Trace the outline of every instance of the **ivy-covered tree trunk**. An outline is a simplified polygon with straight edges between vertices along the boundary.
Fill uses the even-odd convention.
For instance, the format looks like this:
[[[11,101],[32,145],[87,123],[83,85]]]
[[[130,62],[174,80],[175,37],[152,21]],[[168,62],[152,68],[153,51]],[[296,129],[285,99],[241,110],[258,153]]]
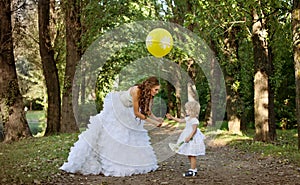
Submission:
[[[294,0],[293,3],[292,22],[293,42],[294,59],[295,71],[296,91],[296,113],[298,129],[298,150],[300,150],[300,3],[298,0]]]
[[[54,51],[51,44],[50,29],[50,0],[38,0],[38,14],[39,36],[40,52],[42,63],[43,71],[46,83],[48,99],[47,120],[46,135],[50,135],[54,133],[58,133],[60,129],[61,105],[60,90],[58,72],[54,58]]]
[[[228,124],[229,131],[234,134],[241,134],[241,129],[240,131],[241,123],[241,117],[239,113],[239,112],[241,108],[241,99],[239,95],[239,83],[237,78],[237,74],[238,74],[240,70],[240,66],[238,58],[238,41],[236,37],[237,32],[238,34],[239,28],[237,27],[229,27],[225,33],[224,48],[225,59],[226,65],[225,69],[226,91],[227,96],[226,100],[227,100],[226,108]]]
[[[20,93],[16,70],[14,55],[13,50],[12,28],[11,17],[11,0],[4,0],[0,2],[0,66],[0,112],[1,120],[3,125],[4,141],[7,142],[16,141],[23,137],[27,137],[31,136],[30,130],[28,124],[26,120],[24,108],[23,99]]]
[[[264,141],[266,142],[270,140],[269,135],[269,108],[268,110],[269,102],[269,77],[267,71],[269,61],[268,50],[267,33],[265,19],[259,18],[259,17],[255,10],[253,10],[253,14],[252,37],[254,56],[254,100],[255,130],[256,130],[254,139],[257,141]]]
[[[65,12],[66,34],[66,50],[67,54],[66,59],[66,64],[64,82],[62,100],[62,114],[61,127],[60,132],[68,133],[75,132],[79,131],[75,118],[74,114],[73,103],[72,104],[74,94],[72,92],[73,83],[76,67],[80,59],[81,54],[80,45],[81,28],[80,17],[80,1],[76,1],[70,0],[65,3]],[[78,99],[77,93],[74,98]],[[73,92],[78,92],[77,90]]]

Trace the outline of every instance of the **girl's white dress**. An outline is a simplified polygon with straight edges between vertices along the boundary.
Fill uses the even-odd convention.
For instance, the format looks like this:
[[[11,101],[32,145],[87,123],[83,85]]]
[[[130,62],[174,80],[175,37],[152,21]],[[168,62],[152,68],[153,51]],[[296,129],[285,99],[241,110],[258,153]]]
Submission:
[[[197,131],[193,137],[188,143],[184,143],[181,145],[180,146],[177,152],[179,154],[193,156],[205,155],[205,145],[204,141],[205,137],[203,133],[197,127]],[[178,145],[186,140],[184,139],[189,136],[192,132],[193,128],[192,129],[192,125],[196,124],[198,127],[199,123],[199,122],[197,118],[195,118],[185,117],[186,123],[186,125],[184,129],[180,135],[177,141],[177,145]]]
[[[141,174],[156,170],[158,168],[156,156],[150,142],[147,130],[143,128],[144,121],[137,118],[134,114],[132,104],[132,98],[129,91],[115,92],[110,93],[105,97],[103,110],[98,115],[90,117],[90,122],[87,129],[79,135],[79,139],[70,150],[68,158],[68,162],[64,163],[60,168],[62,170],[73,173],[80,173],[85,175],[90,174],[103,174],[106,176],[129,176],[133,174]]]

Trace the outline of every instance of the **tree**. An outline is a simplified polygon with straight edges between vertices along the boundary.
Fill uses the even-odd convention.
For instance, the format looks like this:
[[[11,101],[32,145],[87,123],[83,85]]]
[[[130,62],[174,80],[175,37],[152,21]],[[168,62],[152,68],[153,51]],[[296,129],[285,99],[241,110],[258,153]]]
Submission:
[[[292,59],[288,57],[289,51],[285,48],[290,48],[290,44],[281,44],[281,38],[284,38],[285,42],[289,43],[288,41],[290,28],[283,32],[283,27],[289,27],[290,23],[288,16],[290,3],[283,1],[258,1],[258,3],[253,5],[255,6],[252,12],[253,23],[252,26],[252,40],[254,51],[254,86],[255,90],[254,94],[255,98],[255,120],[256,134],[255,139],[259,141],[273,141],[276,139],[276,115],[281,124],[283,119],[287,119],[282,117],[277,113],[275,116],[275,102],[279,102],[282,95],[282,89],[279,87],[285,75],[282,71],[282,67]],[[281,100],[283,104],[293,95],[290,94],[285,96],[284,100]],[[278,107],[276,111],[284,113],[285,108]],[[283,106],[285,105],[278,105]]]
[[[26,120],[22,95],[20,93],[17,76],[14,56],[13,45],[12,33],[11,10],[11,0],[7,0],[3,1],[0,1],[0,27],[1,25],[0,32],[0,74],[1,72],[0,81],[0,103],[1,119],[3,123],[4,134],[5,136],[4,141],[7,142],[16,141],[23,137],[27,137],[31,136],[30,130],[28,124]]]
[[[226,70],[224,70],[226,83],[227,101],[226,107],[228,124],[228,128],[231,133],[236,134],[241,134],[240,125],[241,127],[241,117],[238,110],[241,110],[241,99],[239,94],[240,88],[238,77],[238,73],[240,70],[240,65],[238,55],[238,45],[239,47],[238,41],[237,34],[241,28],[238,26],[234,26],[230,25],[225,32],[224,41],[224,54],[226,58]]]
[[[256,131],[255,140],[260,141],[270,141],[269,132],[269,108],[268,110],[269,102],[269,75],[268,71],[269,65],[269,54],[267,36],[266,19],[262,18],[258,15],[257,10],[253,10],[252,13],[253,19],[252,32],[252,36],[255,65],[254,66],[255,73],[254,76],[254,93],[255,127]]]
[[[37,21],[38,23],[37,12],[37,3],[31,0],[27,0],[25,5],[23,9],[18,8],[18,15],[14,16],[16,18],[21,17],[23,21],[14,25],[18,25],[18,28],[14,31],[13,35],[15,39],[14,42],[14,52],[15,56],[17,73],[19,82],[20,89],[24,99],[25,104],[30,110],[45,107],[46,109],[46,97],[47,97],[45,84],[39,50],[38,32]]]
[[[80,1],[76,1],[70,0],[65,3],[65,12],[66,34],[66,53],[67,51],[66,60],[66,64],[64,82],[63,90],[62,95],[62,116],[60,132],[75,132],[79,131],[76,122],[73,109],[72,97],[73,95],[77,96],[74,99],[78,100],[78,93],[73,94],[72,91],[74,75],[75,75],[76,67],[80,59],[81,55],[80,41],[81,31],[80,12],[81,6]],[[78,105],[73,105],[76,106]]]
[[[300,150],[300,3],[298,0],[294,0],[293,3],[292,22],[293,41],[294,59],[295,71],[296,91],[296,113],[298,129],[298,150]]]
[[[43,70],[44,75],[46,83],[48,99],[47,118],[47,126],[45,134],[48,135],[59,132],[60,128],[61,105],[60,90],[58,72],[54,58],[54,52],[51,44],[50,29],[50,21],[49,23],[50,18],[49,13],[50,15],[50,0],[39,0],[38,5],[38,15],[39,31],[40,53],[42,62]]]

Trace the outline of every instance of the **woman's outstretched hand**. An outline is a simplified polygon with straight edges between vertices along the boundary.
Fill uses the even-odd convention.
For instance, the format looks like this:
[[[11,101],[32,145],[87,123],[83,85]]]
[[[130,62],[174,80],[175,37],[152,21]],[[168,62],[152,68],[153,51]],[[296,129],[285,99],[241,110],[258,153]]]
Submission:
[[[154,125],[158,127],[162,127],[161,126],[163,122],[164,121],[158,121],[154,119],[147,117],[145,120],[145,121]]]
[[[161,127],[163,123],[164,122],[162,122],[158,124],[157,127]]]
[[[160,117],[156,120],[160,123],[156,125],[158,126],[156,127],[161,127],[164,121],[164,119]]]

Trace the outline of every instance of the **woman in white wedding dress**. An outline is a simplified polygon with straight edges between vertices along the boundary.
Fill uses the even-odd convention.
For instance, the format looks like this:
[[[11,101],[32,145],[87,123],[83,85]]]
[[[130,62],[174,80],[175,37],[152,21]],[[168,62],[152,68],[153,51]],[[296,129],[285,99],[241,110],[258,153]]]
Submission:
[[[68,161],[63,164],[59,169],[72,173],[80,173],[85,175],[90,174],[103,174],[106,176],[129,176],[135,174],[141,174],[156,170],[158,168],[156,156],[151,145],[147,130],[143,128],[144,121],[152,123],[159,128],[164,120],[155,116],[151,111],[151,106],[153,102],[153,98],[158,92],[160,88],[159,82],[156,77],[150,77],[141,83],[130,88],[126,91],[116,92],[111,92],[105,97],[103,110],[95,116],[91,117],[87,130],[81,133],[78,140],[70,150]]]

